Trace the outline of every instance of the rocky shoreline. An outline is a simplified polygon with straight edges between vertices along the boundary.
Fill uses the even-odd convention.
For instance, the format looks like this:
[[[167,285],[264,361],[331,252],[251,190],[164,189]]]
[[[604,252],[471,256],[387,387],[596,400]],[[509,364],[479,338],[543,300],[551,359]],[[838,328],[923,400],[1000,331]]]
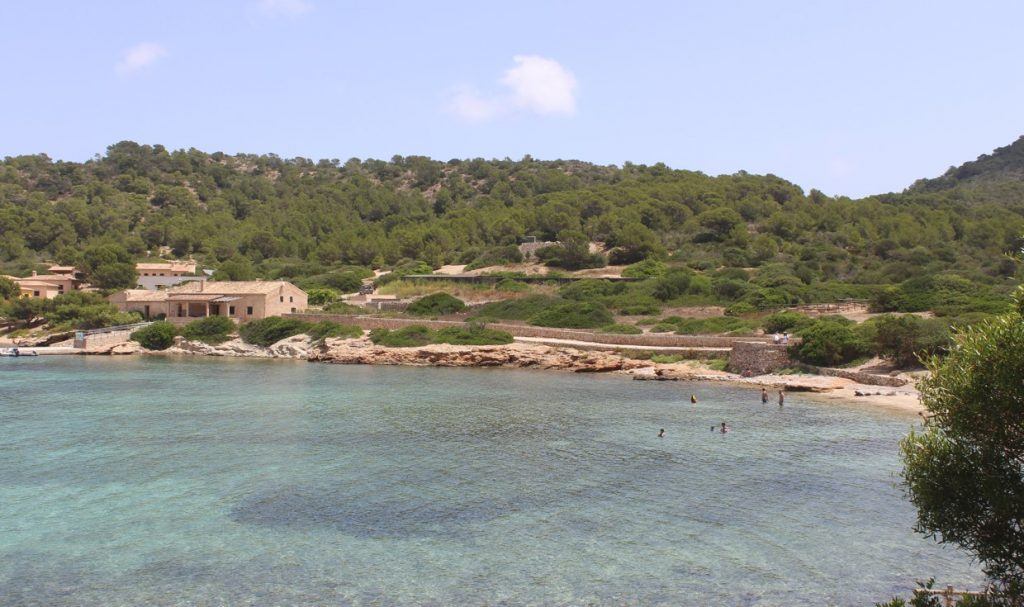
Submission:
[[[351,339],[328,339],[322,342],[312,342],[306,335],[297,335],[280,341],[269,347],[250,345],[236,338],[216,345],[176,338],[173,346],[163,351],[148,351],[133,342],[118,345],[98,354],[186,355],[303,360],[330,364],[459,367],[491,367],[564,371],[583,373],[619,373],[637,380],[672,381],[708,381],[725,382],[756,388],[766,387],[774,391],[805,392],[818,399],[867,404],[917,413],[924,410],[912,385],[898,390],[865,385],[844,378],[807,374],[772,375],[747,377],[708,368],[696,360],[665,364],[628,358],[612,352],[582,350],[566,347],[517,342],[505,345],[459,346],[444,344],[435,344],[418,347],[392,348],[374,345],[367,337]]]

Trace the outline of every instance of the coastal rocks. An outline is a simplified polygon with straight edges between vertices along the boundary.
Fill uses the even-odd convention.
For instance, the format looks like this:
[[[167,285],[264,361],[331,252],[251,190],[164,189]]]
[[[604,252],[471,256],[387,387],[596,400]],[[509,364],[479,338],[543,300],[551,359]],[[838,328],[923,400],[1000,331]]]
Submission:
[[[259,358],[279,358],[306,359],[309,348],[309,338],[304,335],[298,335],[281,340],[267,348],[246,343],[237,338],[219,344],[213,345],[197,341],[186,340],[182,337],[176,337],[172,346],[163,352],[167,354],[186,354],[212,356],[221,356]]]
[[[114,355],[129,355],[142,353],[146,351],[139,343],[131,341],[120,343],[113,346],[105,353],[107,354]]]
[[[609,353],[520,344],[485,346],[458,346],[439,344],[408,348],[389,348],[377,346],[365,338],[346,340],[329,340],[323,346],[310,351],[309,360],[339,364],[409,365],[418,366],[536,368],[541,369],[599,373],[634,369],[651,365],[647,362],[621,358]]]

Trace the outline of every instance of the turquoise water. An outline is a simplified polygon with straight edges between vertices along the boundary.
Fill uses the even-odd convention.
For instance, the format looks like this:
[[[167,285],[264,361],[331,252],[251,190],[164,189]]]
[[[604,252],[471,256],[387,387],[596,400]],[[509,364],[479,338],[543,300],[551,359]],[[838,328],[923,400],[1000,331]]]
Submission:
[[[870,605],[933,575],[943,583],[977,583],[981,577],[965,556],[913,534],[914,513],[896,485],[896,442],[914,422],[913,416],[814,403],[792,394],[785,409],[759,404],[759,391],[718,385],[629,381],[619,377],[525,371],[338,366],[285,361],[144,358],[43,357],[0,360],[0,605],[827,605]],[[730,434],[711,433],[710,426],[726,420],[735,428]]]

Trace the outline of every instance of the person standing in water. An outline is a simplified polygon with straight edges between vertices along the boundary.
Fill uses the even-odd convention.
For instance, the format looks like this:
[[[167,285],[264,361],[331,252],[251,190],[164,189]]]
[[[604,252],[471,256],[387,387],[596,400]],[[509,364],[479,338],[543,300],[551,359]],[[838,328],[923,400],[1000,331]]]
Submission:
[[[721,424],[720,432],[724,434],[728,432],[732,429],[727,426],[726,422],[722,421]]]
[[[762,390],[761,394],[761,398],[762,404],[766,404],[768,401],[768,394],[767,389],[763,387]]]
[[[778,398],[779,405],[781,408],[784,404],[785,396],[783,391],[779,389]]]
[[[691,394],[690,401],[692,404],[696,404],[697,402],[696,396],[693,394]]]
[[[657,438],[663,438],[665,435],[665,430],[663,427],[659,432],[657,436],[659,437]]]

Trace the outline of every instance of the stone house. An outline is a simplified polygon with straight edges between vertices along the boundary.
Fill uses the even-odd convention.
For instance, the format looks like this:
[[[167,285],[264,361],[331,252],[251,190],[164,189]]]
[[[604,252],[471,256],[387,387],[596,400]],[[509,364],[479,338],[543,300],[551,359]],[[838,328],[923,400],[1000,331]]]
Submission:
[[[160,290],[133,289],[113,294],[107,299],[121,311],[137,311],[147,318],[165,317],[168,321],[183,324],[195,319],[213,315],[229,317],[237,323],[306,310],[308,303],[307,293],[290,283],[282,281],[192,281]]]

